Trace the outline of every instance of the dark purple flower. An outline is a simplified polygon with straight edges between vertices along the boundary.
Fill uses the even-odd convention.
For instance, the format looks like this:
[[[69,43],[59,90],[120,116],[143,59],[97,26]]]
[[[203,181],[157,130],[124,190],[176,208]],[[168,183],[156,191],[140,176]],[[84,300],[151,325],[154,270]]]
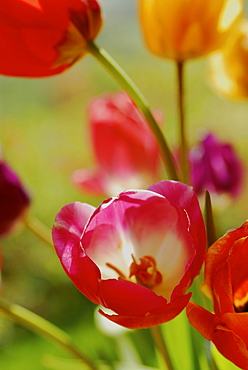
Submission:
[[[228,193],[233,197],[238,195],[241,189],[243,177],[243,167],[233,147],[230,143],[222,143],[212,134],[208,133],[201,141],[198,146],[192,148],[189,153],[190,169],[191,182],[197,194],[203,193],[206,189],[214,193]]]
[[[30,203],[30,199],[20,180],[16,174],[10,168],[4,161],[0,160],[0,237],[9,232],[25,211]]]

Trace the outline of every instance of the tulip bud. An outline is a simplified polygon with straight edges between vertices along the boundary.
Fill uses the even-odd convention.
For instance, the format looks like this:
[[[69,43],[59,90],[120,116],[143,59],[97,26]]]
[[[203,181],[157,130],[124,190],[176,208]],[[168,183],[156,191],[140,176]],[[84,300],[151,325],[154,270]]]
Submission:
[[[99,195],[104,195],[111,196],[116,195],[120,192],[130,188],[147,188],[147,186],[159,178],[160,164],[159,148],[155,139],[142,115],[127,94],[123,92],[112,94],[107,94],[92,101],[89,106],[89,120],[91,137],[97,168],[83,169],[76,170],[73,174],[72,181],[80,190]]]
[[[0,237],[11,231],[16,224],[22,217],[27,209],[29,205],[30,201],[29,197],[20,180],[10,167],[2,160],[0,160]]]
[[[147,0],[139,0],[139,8],[141,23],[146,43],[151,52],[163,57],[181,61],[205,55],[219,48],[225,41],[231,32],[242,12],[242,0]]]
[[[221,194],[225,193],[234,197],[238,195],[242,187],[243,179],[243,166],[234,149],[230,143],[225,143],[221,142],[212,134],[206,134],[197,146],[191,148],[189,154],[190,172],[191,182],[197,194],[202,194],[206,189],[213,193]]]

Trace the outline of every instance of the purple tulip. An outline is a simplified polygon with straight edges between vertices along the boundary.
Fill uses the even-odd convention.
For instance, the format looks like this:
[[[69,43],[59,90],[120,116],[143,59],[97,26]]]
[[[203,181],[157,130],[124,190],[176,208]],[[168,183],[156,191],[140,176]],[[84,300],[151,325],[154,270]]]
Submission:
[[[208,133],[201,141],[198,146],[192,148],[189,153],[190,169],[191,182],[197,194],[203,193],[206,189],[211,192],[219,194],[223,193],[227,193],[234,197],[238,195],[241,189],[243,177],[243,167],[233,147],[230,143],[222,143],[212,134]]]
[[[30,203],[30,199],[19,178],[8,165],[4,161],[0,160],[0,237],[9,232],[13,228],[16,223],[23,215]]]

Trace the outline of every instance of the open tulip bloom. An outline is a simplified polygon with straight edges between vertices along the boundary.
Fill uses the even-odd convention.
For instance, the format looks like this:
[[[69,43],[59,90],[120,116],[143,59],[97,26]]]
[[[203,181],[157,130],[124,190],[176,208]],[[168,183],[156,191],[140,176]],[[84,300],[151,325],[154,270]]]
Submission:
[[[197,198],[192,188],[182,183],[170,181],[163,181],[151,186],[148,190],[132,190],[123,192],[117,197],[106,200],[96,209],[90,205],[77,202],[66,205],[57,215],[53,230],[53,240],[59,258],[66,272],[73,282],[82,293],[93,302],[114,311],[112,316],[101,310],[101,313],[112,321],[128,328],[145,328],[158,325],[174,318],[186,307],[191,295],[187,290],[200,270],[204,258],[206,243],[205,229]]]

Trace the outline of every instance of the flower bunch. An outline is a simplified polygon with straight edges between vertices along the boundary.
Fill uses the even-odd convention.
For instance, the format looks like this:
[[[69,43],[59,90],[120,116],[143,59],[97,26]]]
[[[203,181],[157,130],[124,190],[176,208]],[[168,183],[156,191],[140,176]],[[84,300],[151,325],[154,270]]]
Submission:
[[[139,0],[138,13],[146,44],[152,53],[173,61],[177,65],[178,125],[180,161],[176,160],[167,141],[168,123],[162,128],[160,110],[151,110],[149,103],[130,78],[105,50],[94,44],[103,22],[101,4],[96,0],[3,0],[0,4],[0,41],[1,47],[0,74],[15,77],[44,77],[59,74],[67,69],[88,53],[101,63],[121,86],[122,91],[105,94],[91,100],[88,106],[88,118],[90,141],[96,166],[73,171],[72,181],[86,198],[86,192],[103,197],[98,207],[91,205],[87,198],[83,202],[73,201],[63,206],[56,216],[52,230],[53,246],[64,270],[75,286],[92,302],[100,307],[99,311],[104,319],[129,329],[151,328],[154,340],[168,370],[178,370],[170,356],[164,343],[165,333],[158,331],[159,325],[178,320],[186,308],[188,319],[184,316],[184,325],[191,325],[201,334],[198,345],[199,351],[192,351],[190,370],[204,368],[222,370],[210,346],[206,352],[205,339],[210,340],[224,357],[243,370],[248,370],[248,325],[247,321],[248,303],[248,220],[240,227],[229,230],[221,238],[216,227],[209,194],[229,194],[236,200],[244,185],[244,166],[231,143],[223,141],[209,132],[196,146],[192,146],[187,134],[184,65],[187,60],[215,53],[212,57],[219,61],[213,79],[222,92],[229,97],[246,97],[247,24],[243,18],[243,2],[239,0]],[[4,161],[0,159],[0,237],[11,231],[24,214],[31,202],[19,178]],[[34,314],[0,300],[0,313],[60,344],[92,370],[106,368],[108,362],[86,356],[76,349],[67,335]],[[28,227],[50,245],[50,240],[44,236],[44,225],[25,222]],[[205,220],[197,196],[205,194]],[[194,337],[187,328],[186,341],[195,349]],[[204,294],[213,302],[213,308],[205,301]],[[161,171],[164,163],[166,174]],[[161,366],[153,360],[153,366]]]

